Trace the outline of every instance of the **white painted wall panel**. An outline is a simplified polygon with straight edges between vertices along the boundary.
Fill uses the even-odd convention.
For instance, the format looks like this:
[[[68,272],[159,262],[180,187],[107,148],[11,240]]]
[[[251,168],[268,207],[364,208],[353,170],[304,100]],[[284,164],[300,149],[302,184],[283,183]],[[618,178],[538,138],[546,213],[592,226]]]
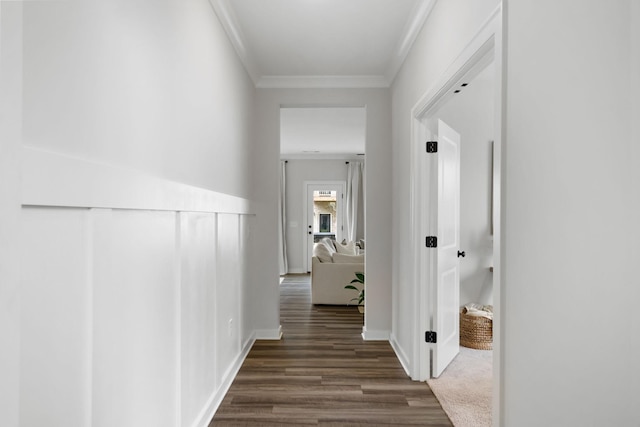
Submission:
[[[241,334],[242,336],[242,346],[245,347],[251,338],[256,328],[253,323],[252,314],[247,308],[252,300],[255,296],[252,290],[252,284],[250,271],[251,261],[253,254],[252,249],[254,233],[255,233],[254,227],[255,215],[242,215],[239,217],[240,223],[239,238],[240,244],[238,260],[239,275],[241,283],[241,302],[242,328]]]
[[[93,427],[130,426],[175,426],[177,422],[177,391],[178,317],[176,275],[176,214],[169,212],[96,210],[93,214],[94,237],[93,258],[94,302]]]
[[[240,335],[242,319],[239,315],[240,311],[241,294],[240,271],[238,264],[239,244],[239,215],[220,214],[218,218],[217,277],[218,287],[216,297],[216,310],[217,318],[216,325],[218,378],[224,381],[228,373],[228,368],[232,366],[235,358],[240,352],[241,339]]]
[[[219,383],[216,374],[216,243],[217,218],[215,214],[180,213],[181,289],[181,417],[183,426],[191,426],[214,393]]]
[[[87,269],[90,264],[88,209],[26,208],[22,212],[22,278],[21,297],[23,302],[21,316],[20,426],[26,427],[47,425],[56,426],[90,426],[91,408],[91,388],[92,320],[91,305],[92,291]]]
[[[221,214],[218,217],[217,265],[216,317],[216,336],[218,379],[224,381],[230,368],[241,349],[241,340],[242,320],[240,307],[241,299],[241,282],[238,258],[239,252],[239,215]]]

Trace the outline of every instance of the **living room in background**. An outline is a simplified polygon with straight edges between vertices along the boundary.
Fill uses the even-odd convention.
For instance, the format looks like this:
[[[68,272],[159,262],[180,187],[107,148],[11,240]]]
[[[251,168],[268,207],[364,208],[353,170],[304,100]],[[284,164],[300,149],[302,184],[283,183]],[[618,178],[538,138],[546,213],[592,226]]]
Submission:
[[[326,106],[280,106],[280,160],[286,160],[287,169],[285,198],[286,220],[285,228],[288,265],[288,273],[309,273],[314,234],[327,233],[323,236],[332,236],[341,240],[347,238],[346,208],[348,194],[349,170],[355,162],[363,169],[365,160],[366,110],[364,106],[351,105],[339,106],[334,104]],[[309,219],[306,212],[314,212],[307,205],[308,200],[306,182],[326,184],[339,181],[342,194],[338,202],[338,189],[317,189],[317,191],[334,191],[337,193],[318,194],[316,218]],[[363,179],[360,178],[360,193],[351,192],[358,198],[357,221],[357,234],[359,239],[364,239]],[[320,231],[320,215],[330,215],[329,227],[324,227]]]

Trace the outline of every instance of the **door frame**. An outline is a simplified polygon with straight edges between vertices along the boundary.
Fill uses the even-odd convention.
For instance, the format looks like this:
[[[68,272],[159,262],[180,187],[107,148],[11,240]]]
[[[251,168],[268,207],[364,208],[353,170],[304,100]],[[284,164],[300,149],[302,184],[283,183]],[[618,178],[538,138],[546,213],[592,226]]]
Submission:
[[[414,328],[415,344],[413,350],[413,362],[410,374],[413,380],[424,381],[430,376],[431,345],[424,342],[424,332],[430,329],[432,318],[429,300],[434,285],[424,247],[424,238],[428,229],[429,205],[433,194],[428,194],[429,188],[425,156],[421,155],[424,144],[433,134],[427,125],[428,119],[434,116],[439,108],[453,95],[453,91],[465,80],[469,81],[490,63],[494,61],[495,79],[493,191],[494,270],[493,277],[494,312],[493,349],[493,420],[504,420],[501,405],[503,394],[501,365],[503,358],[503,338],[501,320],[502,301],[501,282],[502,239],[501,230],[502,217],[501,190],[504,185],[501,174],[503,142],[502,135],[503,112],[502,107],[503,66],[502,29],[502,6],[499,5],[481,27],[474,37],[431,89],[424,94],[411,111],[411,202],[411,223],[412,229],[411,244],[413,249],[412,270],[414,294]]]
[[[303,210],[304,227],[303,236],[303,250],[306,269],[307,273],[311,271],[311,258],[308,229],[309,201],[310,194],[322,187],[336,189],[341,194],[337,199],[336,210],[337,220],[339,228],[336,232],[336,240],[341,241],[343,237],[344,209],[344,196],[346,188],[346,181],[326,180],[316,180],[312,181],[303,181],[303,195],[304,193]]]

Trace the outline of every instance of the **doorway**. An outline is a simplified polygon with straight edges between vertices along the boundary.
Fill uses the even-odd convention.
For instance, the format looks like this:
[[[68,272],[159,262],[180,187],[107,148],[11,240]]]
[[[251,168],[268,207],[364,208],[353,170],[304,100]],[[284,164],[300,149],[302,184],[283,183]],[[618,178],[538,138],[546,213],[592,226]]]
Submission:
[[[316,106],[280,106],[280,158],[285,161],[286,189],[283,193],[286,222],[283,226],[283,239],[286,243],[287,273],[296,274],[307,274],[310,270],[310,261],[313,248],[313,234],[317,237],[323,232],[327,237],[333,235],[341,240],[347,236],[347,216],[346,207],[349,172],[352,163],[365,163],[366,119],[366,108],[362,106]],[[335,184],[334,188],[316,188],[315,191],[335,191],[338,198],[334,200],[324,200],[331,210],[317,211],[315,220],[307,217],[315,211],[309,207],[309,197],[306,183],[331,186]],[[359,238],[364,238],[364,216],[363,209],[358,213],[362,219],[358,225],[362,232]],[[321,215],[328,223],[320,230]],[[325,199],[332,198],[332,194],[318,196]]]
[[[458,309],[470,302],[492,303],[494,307],[493,332],[493,368],[487,379],[489,386],[489,403],[485,407],[488,418],[500,419],[500,373],[500,241],[501,97],[501,71],[499,34],[501,17],[499,10],[454,63],[431,92],[427,93],[412,111],[414,122],[412,152],[415,156],[413,165],[414,191],[414,228],[421,231],[415,241],[415,287],[417,303],[416,324],[419,330],[438,332],[437,342],[427,343],[423,332],[416,351],[417,362],[412,373],[414,379],[424,381],[446,372],[446,366],[438,366],[442,361],[436,360],[442,343],[440,339],[439,311],[446,308],[458,332]],[[425,247],[424,236],[440,233],[438,215],[429,214],[432,204],[437,202],[438,175],[424,173],[436,166],[424,164],[425,141],[436,140],[439,133],[437,122],[442,119],[461,134],[461,178],[460,243],[457,254],[465,253],[466,258],[457,258],[460,265],[460,291],[456,296],[460,299],[448,307],[442,306],[442,298],[438,294],[439,260],[430,249]],[[474,101],[465,100],[466,96],[481,89],[482,95]],[[449,356],[459,350],[450,348]]]
[[[307,273],[311,273],[311,260],[313,253],[313,245],[322,239],[327,237],[334,240],[342,241],[344,228],[343,224],[344,212],[344,196],[346,183],[343,181],[305,181],[304,186],[304,200],[303,215],[306,220],[306,233],[302,235],[304,240],[303,246],[306,250],[305,256]]]

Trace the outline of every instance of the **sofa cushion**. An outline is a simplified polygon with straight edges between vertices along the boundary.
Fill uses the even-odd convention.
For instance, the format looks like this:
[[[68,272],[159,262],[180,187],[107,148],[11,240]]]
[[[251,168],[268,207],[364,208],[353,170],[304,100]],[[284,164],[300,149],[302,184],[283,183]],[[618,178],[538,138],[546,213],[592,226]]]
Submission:
[[[344,244],[337,242],[335,243],[337,252],[341,254],[350,255],[357,255],[355,244],[353,241]]]
[[[336,251],[335,242],[336,241],[328,237],[324,237],[326,238],[322,238],[319,242],[325,244],[331,253],[337,252]]]
[[[332,258],[334,263],[346,263],[363,264],[364,262],[364,255],[352,255],[342,254],[338,252],[337,252],[333,254]]]
[[[329,263],[333,262],[332,259],[333,252],[327,247],[327,245],[322,242],[319,242],[314,244],[313,252],[313,256],[317,257],[321,262],[325,263]]]

